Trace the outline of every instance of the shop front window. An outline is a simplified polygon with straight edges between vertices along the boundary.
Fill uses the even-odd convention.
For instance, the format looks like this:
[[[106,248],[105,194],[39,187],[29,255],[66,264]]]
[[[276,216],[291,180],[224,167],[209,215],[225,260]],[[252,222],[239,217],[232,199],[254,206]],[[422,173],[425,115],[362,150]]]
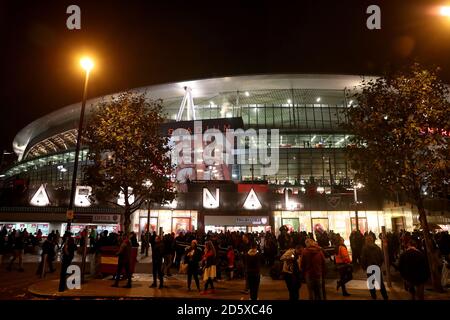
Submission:
[[[300,227],[299,219],[297,218],[283,218],[282,221],[282,225],[287,227],[288,232],[295,232],[299,231],[299,225]]]
[[[191,218],[172,218],[172,232],[173,232],[177,235],[181,233],[187,233],[185,232],[191,231]]]
[[[312,218],[312,223],[313,231],[314,233],[318,232],[321,233],[325,231],[329,232],[329,227],[328,218]]]
[[[158,218],[154,217],[151,217],[150,220],[149,233],[158,232]],[[148,219],[146,217],[144,218],[141,217],[140,220],[139,229],[140,233],[144,231],[145,233],[147,230],[147,223]]]
[[[358,217],[358,221],[359,231],[364,234],[367,230],[368,231],[367,219],[364,217]],[[356,218],[352,217],[354,218],[351,218],[351,227],[352,231],[356,230]]]

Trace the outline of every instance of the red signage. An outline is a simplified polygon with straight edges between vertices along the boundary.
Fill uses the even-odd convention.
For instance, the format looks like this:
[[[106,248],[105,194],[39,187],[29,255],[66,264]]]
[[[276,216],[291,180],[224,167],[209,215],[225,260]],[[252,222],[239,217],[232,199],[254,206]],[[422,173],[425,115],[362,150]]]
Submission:
[[[268,185],[266,184],[238,184],[238,192],[241,193],[248,193],[252,189],[257,193],[263,193],[268,192]]]

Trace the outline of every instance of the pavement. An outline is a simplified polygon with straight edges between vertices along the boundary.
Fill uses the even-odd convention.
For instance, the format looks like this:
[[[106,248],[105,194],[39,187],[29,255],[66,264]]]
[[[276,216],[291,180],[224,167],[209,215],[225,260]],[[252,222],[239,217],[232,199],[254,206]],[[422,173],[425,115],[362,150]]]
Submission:
[[[30,286],[28,290],[32,294],[39,297],[52,298],[109,299],[210,299],[235,300],[249,300],[249,295],[242,292],[245,284],[243,280],[225,280],[215,282],[215,294],[202,295],[195,289],[187,291],[186,275],[175,275],[164,279],[164,289],[148,288],[152,281],[151,274],[134,274],[132,288],[112,287],[113,282],[112,277],[101,279],[87,279],[80,289],[67,290],[62,293],[57,291],[59,280],[49,280],[36,283]],[[365,280],[352,280],[347,285],[347,289],[351,296],[343,297],[340,292],[336,291],[336,280],[328,279],[326,283],[327,300],[371,300]],[[262,275],[258,298],[262,300],[288,300],[288,292],[283,280],[274,280],[267,276]],[[409,295],[395,282],[391,288],[387,288],[390,300],[409,300]],[[450,293],[438,294],[427,291],[425,299],[434,300],[450,300]],[[308,300],[308,295],[306,285],[302,285],[300,292],[300,300]],[[120,286],[126,285],[126,280],[122,280]],[[191,288],[195,288],[194,282]]]
[[[35,274],[40,257],[35,255],[24,255],[24,262],[25,272],[18,272],[17,269],[10,272],[6,271],[6,261],[3,261],[0,271],[0,299],[117,299],[121,300],[130,299],[196,299],[249,300],[249,295],[243,292],[245,284],[244,280],[219,280],[215,282],[216,293],[201,296],[195,288],[195,282],[192,283],[192,291],[187,291],[187,284],[186,275],[176,274],[170,277],[165,277],[164,283],[165,288],[161,289],[148,287],[152,283],[151,266],[151,257],[139,256],[136,271],[133,276],[133,285],[131,289],[121,287],[117,288],[111,287],[113,281],[111,275],[98,280],[86,274],[86,281],[81,285],[81,289],[66,290],[62,293],[58,292],[59,278],[59,271],[47,274],[44,279],[38,278]],[[340,292],[336,291],[336,279],[331,273],[330,278],[325,280],[327,300],[370,300],[370,295],[367,289],[365,274],[360,270],[354,273],[354,279],[347,284],[347,288],[351,296],[343,297]],[[288,292],[284,280],[274,280],[268,276],[268,270],[263,268],[259,293],[259,300],[288,300]],[[402,281],[397,274],[392,273],[392,287],[387,289],[390,300],[409,300],[409,294],[404,290]],[[444,293],[437,293],[432,291],[430,286],[426,286],[425,295],[425,300],[450,300],[450,290]],[[308,300],[308,292],[304,283],[300,290],[300,299]],[[80,265],[81,257],[76,255],[72,263]],[[122,279],[120,286],[126,285],[126,281]],[[59,270],[59,261],[54,264]],[[87,263],[87,271],[89,271],[89,263]],[[380,300],[382,295],[378,294]]]

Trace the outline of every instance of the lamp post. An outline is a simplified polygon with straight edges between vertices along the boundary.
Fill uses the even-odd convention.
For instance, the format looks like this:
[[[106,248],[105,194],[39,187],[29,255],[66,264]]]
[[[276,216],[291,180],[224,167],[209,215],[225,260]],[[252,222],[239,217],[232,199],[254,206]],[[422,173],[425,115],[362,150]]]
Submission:
[[[80,60],[81,67],[85,70],[85,77],[81,110],[78,129],[76,146],[74,164],[70,196],[69,205],[67,212],[68,221],[66,230],[70,232],[71,224],[74,214],[74,202],[76,187],[76,182],[80,149],[81,144],[83,123],[87,96],[87,92],[89,77],[90,72],[94,65],[93,61],[89,57],[85,57]]]
[[[358,205],[357,190],[358,188],[362,188],[364,186],[360,183],[356,184],[354,184],[354,189],[353,187],[354,192],[354,196],[355,210],[355,217],[356,231],[359,231],[359,222],[358,209]]]
[[[76,182],[78,167],[78,161],[80,149],[84,116],[87,95],[87,91],[89,76],[89,74],[94,65],[92,60],[86,57],[80,60],[81,67],[85,70],[85,77],[83,95],[79,124],[77,135],[77,139],[74,163],[70,198],[69,202],[69,206],[66,214],[68,219],[67,224],[66,231],[70,231],[71,226],[71,222],[74,216],[74,202],[76,187]],[[84,275],[86,259],[87,239],[87,231],[84,235],[84,242],[82,262],[81,273],[81,282],[84,282]],[[66,270],[61,270],[60,278],[59,291],[62,292],[65,290],[65,286],[66,276],[68,266],[64,266]]]

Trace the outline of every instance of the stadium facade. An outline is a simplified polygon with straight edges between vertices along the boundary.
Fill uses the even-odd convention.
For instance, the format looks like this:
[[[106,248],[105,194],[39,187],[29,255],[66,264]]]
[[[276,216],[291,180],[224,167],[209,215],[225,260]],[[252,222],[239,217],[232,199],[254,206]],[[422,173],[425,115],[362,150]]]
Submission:
[[[345,152],[350,136],[340,127],[346,120],[344,110],[357,101],[348,100],[346,92],[361,84],[362,77],[345,75],[280,75],[239,76],[189,81],[138,88],[134,92],[145,92],[153,99],[163,99],[167,122],[162,126],[169,136],[180,128],[194,135],[213,128],[222,132],[241,129],[249,138],[233,154],[234,161],[242,155],[244,160],[218,165],[209,165],[203,161],[179,162],[173,178],[178,190],[177,199],[170,204],[136,211],[132,218],[133,230],[140,233],[149,224],[154,231],[175,232],[198,229],[218,231],[234,230],[247,231],[277,231],[284,224],[291,230],[310,231],[320,229],[337,231],[347,239],[356,222],[355,215],[357,210],[360,231],[371,230],[378,234],[384,225],[387,230],[412,229],[418,223],[416,210],[412,206],[386,201],[361,189],[354,192],[355,182]],[[0,224],[12,228],[25,228],[33,232],[39,227],[45,234],[52,230],[64,230],[74,159],[80,103],[75,103],[49,114],[29,124],[16,135],[12,145],[19,161],[1,173],[3,183],[0,213]],[[113,206],[89,202],[90,187],[82,185],[83,170],[78,170],[78,181],[75,216],[71,230],[76,233],[86,226],[100,230],[117,231],[120,227],[120,210]],[[271,156],[277,158],[276,170],[263,170],[268,166],[258,161],[251,161],[250,150],[253,143],[257,151],[260,145],[247,133],[254,129],[257,134],[267,129],[271,138],[277,136],[271,148]],[[447,229],[450,222],[440,207],[430,212],[430,220]],[[85,145],[80,154],[80,168],[89,164]],[[88,100],[86,115],[101,100],[110,96]]]

